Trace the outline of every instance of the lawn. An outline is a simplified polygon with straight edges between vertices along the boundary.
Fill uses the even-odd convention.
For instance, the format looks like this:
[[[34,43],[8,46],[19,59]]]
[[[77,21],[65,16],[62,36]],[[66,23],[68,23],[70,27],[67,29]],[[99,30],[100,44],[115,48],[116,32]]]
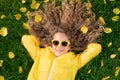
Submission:
[[[36,7],[34,5],[33,8],[35,9],[31,9],[31,6],[32,0],[0,0],[0,80],[26,80],[28,73],[29,72],[33,62],[31,58],[28,54],[26,50],[23,46],[21,42],[21,39],[22,35],[26,34],[30,34],[28,32],[26,21],[27,22],[26,12],[35,10]],[[119,20],[120,14],[120,1],[118,0],[90,0],[90,1],[92,5],[92,9],[95,13],[96,14],[96,18],[103,17],[103,18],[105,21],[105,28],[103,33],[101,37],[100,43],[101,43],[103,49],[99,56],[98,56],[91,61],[89,63],[79,70],[76,76],[76,80],[120,80],[120,18]],[[42,4],[44,2],[41,0],[36,0],[38,4]],[[57,0],[59,1],[61,0]]]

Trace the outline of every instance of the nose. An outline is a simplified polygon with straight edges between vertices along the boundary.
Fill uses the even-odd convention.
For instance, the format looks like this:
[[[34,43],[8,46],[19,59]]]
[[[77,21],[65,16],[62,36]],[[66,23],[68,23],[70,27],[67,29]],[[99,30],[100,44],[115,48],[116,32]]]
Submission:
[[[63,46],[60,44],[56,47],[61,48]]]

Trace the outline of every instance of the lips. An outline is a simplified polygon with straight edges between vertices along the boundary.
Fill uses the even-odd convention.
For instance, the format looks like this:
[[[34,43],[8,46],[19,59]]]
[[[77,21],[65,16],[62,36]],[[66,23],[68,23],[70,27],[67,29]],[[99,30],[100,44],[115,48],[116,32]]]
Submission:
[[[64,51],[65,50],[57,50],[55,51],[60,53]]]

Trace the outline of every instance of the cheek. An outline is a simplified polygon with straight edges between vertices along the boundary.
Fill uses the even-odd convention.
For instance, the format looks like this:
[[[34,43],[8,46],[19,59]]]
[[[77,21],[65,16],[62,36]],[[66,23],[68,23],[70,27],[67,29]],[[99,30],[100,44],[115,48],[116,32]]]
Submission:
[[[56,46],[52,45],[51,46],[51,47],[54,51],[56,48]]]
[[[71,48],[69,45],[67,48],[68,52]]]

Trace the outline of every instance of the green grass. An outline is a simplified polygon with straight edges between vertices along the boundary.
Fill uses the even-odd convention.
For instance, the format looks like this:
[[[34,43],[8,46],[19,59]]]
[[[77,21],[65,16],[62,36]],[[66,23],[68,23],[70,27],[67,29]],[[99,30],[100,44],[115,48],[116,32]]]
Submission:
[[[5,28],[6,26],[8,30],[8,34],[6,37],[2,37],[0,34],[0,60],[4,60],[3,61],[2,67],[0,67],[0,75],[4,76],[5,80],[26,80],[28,73],[31,67],[33,62],[32,60],[25,49],[21,44],[21,36],[25,34],[28,34],[28,30],[23,28],[22,24],[27,21],[27,16],[26,18],[25,13],[20,12],[19,10],[21,7],[25,7],[29,10],[31,10],[30,8],[31,0],[26,0],[26,3],[24,4],[21,3],[21,0],[0,0],[0,17],[2,14],[6,15],[6,18],[2,19],[0,19],[0,28],[4,26]],[[107,0],[107,4],[105,4],[104,5],[103,0],[90,0],[92,4],[93,7],[92,8],[95,13],[96,13],[96,17],[102,16],[105,20],[106,24],[106,27],[110,27],[112,29],[112,33],[109,34],[103,33],[100,43],[102,44],[103,49],[100,55],[95,58],[81,69],[78,72],[76,76],[76,80],[102,80],[102,78],[106,76],[110,76],[111,77],[107,80],[120,80],[120,72],[119,74],[116,78],[115,73],[115,71],[116,67],[120,67],[120,51],[119,53],[117,49],[120,47],[120,18],[119,20],[115,22],[110,19],[114,16],[116,15],[112,12],[113,9],[117,7],[120,9],[120,2],[119,0],[113,1]],[[9,59],[8,54],[11,50],[15,55],[15,58],[13,59]],[[14,15],[18,13],[22,15],[22,16],[20,20],[18,22],[15,18]],[[112,53],[117,54],[117,56],[113,59],[111,59],[110,56]],[[19,73],[18,67],[21,66],[23,67],[23,72],[21,73]],[[101,61],[103,58],[104,65],[105,66],[101,67]],[[108,47],[108,43],[111,42],[112,42],[112,46]],[[91,73],[89,74],[87,74],[87,73],[89,69],[91,69]],[[41,0],[37,0],[35,1],[41,2]],[[120,14],[119,15],[120,17]]]

